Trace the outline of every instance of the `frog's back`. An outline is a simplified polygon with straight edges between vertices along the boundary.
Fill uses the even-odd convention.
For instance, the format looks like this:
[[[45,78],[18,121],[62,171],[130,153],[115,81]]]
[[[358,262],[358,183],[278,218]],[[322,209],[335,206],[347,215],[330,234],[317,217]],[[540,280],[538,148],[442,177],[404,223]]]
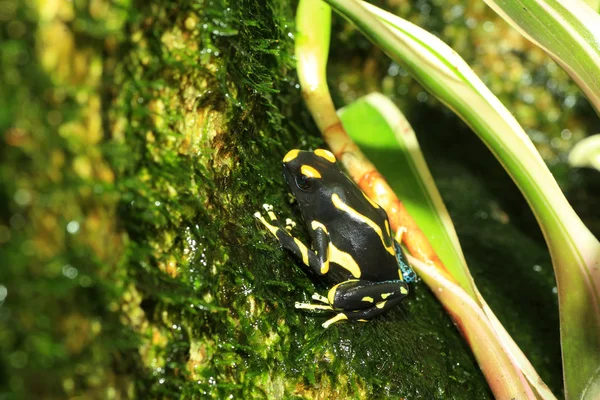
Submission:
[[[330,248],[332,266],[330,278],[336,281],[357,278],[373,281],[381,281],[398,279],[399,271],[387,215],[384,210],[373,202],[348,178],[349,183],[331,191],[331,195],[328,203],[330,207],[328,224],[331,228],[329,233],[331,242],[335,248]],[[354,262],[360,271],[360,276],[356,276]],[[352,259],[340,254],[338,250],[347,253]],[[338,264],[344,261],[346,265]],[[354,267],[352,272],[350,266]]]

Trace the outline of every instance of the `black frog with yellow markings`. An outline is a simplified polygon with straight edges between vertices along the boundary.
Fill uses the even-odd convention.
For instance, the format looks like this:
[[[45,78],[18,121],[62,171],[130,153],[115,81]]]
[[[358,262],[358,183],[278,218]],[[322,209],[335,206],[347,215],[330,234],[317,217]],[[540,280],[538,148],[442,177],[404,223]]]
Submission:
[[[336,315],[323,324],[324,328],[343,320],[367,321],[399,303],[409,293],[402,270],[410,269],[401,248],[392,237],[386,212],[366,196],[362,191],[339,167],[333,154],[327,150],[320,149],[313,151],[290,150],[283,160],[283,174],[298,203],[312,239],[312,250],[290,234],[291,226],[283,228],[269,205],[264,205],[269,221],[258,212],[255,215],[279,241],[284,247],[293,253],[317,274],[326,278],[334,285],[325,296],[314,294],[312,298],[320,304],[296,303],[296,308],[336,312]]]

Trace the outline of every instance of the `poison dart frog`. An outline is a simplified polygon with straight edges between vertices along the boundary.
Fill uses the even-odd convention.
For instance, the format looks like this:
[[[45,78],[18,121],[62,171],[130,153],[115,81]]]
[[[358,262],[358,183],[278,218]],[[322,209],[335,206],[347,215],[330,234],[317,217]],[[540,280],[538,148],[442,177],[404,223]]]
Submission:
[[[290,234],[292,222],[288,220],[284,229],[269,204],[264,206],[268,220],[259,212],[253,214],[279,241],[282,246],[300,258],[305,265],[319,276],[326,278],[333,285],[326,296],[315,294],[311,297],[319,304],[296,303],[295,308],[335,312],[334,316],[322,325],[326,328],[339,321],[350,320],[365,322],[401,302],[408,294],[408,282],[412,281],[415,276],[407,261],[402,249],[391,233],[387,214],[381,207],[370,199],[339,167],[333,154],[329,150],[319,149],[312,151],[290,150],[283,159],[283,172],[285,179],[297,201],[312,241],[312,249]]]

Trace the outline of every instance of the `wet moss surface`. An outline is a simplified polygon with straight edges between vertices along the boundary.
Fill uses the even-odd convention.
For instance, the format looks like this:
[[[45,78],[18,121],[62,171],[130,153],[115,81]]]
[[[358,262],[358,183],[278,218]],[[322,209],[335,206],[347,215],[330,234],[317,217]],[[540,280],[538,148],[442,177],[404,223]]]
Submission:
[[[0,329],[0,397],[15,398],[80,396],[106,398],[425,398],[484,399],[492,396],[469,350],[434,296],[420,282],[400,306],[369,324],[341,324],[324,331],[320,325],[326,318],[294,310],[294,301],[306,301],[314,291],[324,292],[328,288],[303,272],[300,263],[280,248],[251,216],[264,203],[273,204],[280,216],[298,221],[297,235],[306,239],[297,208],[288,194],[280,169],[280,160],[290,148],[318,148],[324,145],[301,100],[292,57],[295,2],[222,1],[162,3],[60,2],[41,8],[14,2],[12,18],[21,25],[3,20],[0,125],[2,131],[0,180],[2,260],[9,266],[0,272],[0,323],[8,329]],[[462,124],[436,104],[411,107],[416,132],[432,132],[422,139],[423,150],[457,227],[468,260],[481,291],[555,393],[560,393],[560,360],[556,306],[550,260],[535,222],[508,177]],[[584,214],[592,185],[573,184]],[[348,38],[342,30],[333,39],[337,60]],[[347,92],[335,84],[334,93],[341,103]],[[362,87],[349,78],[347,85],[358,94]],[[360,55],[365,43],[359,40],[351,53]],[[385,89],[386,80],[371,84]],[[332,72],[332,83],[341,76]]]

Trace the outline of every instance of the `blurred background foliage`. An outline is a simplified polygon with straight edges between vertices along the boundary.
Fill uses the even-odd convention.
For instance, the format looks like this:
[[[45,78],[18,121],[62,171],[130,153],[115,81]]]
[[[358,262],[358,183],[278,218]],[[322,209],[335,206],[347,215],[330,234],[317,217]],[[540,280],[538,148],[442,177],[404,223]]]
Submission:
[[[433,296],[420,283],[403,305],[368,325],[341,325],[323,332],[320,318],[294,311],[293,302],[325,288],[309,277],[254,222],[251,215],[264,201],[274,204],[283,216],[300,217],[289,197],[279,170],[280,158],[291,148],[314,148],[324,145],[301,100],[292,60],[295,1],[207,1],[139,2],[124,0],[0,0],[0,316],[0,398],[121,398],[136,397],[331,398],[336,397],[487,398],[492,397],[466,346]],[[401,107],[412,123],[454,222],[479,289],[552,390],[560,396],[561,379],[557,308],[551,262],[534,217],[507,175],[469,129],[342,19],[335,18],[329,70],[331,88],[339,107],[375,89],[384,92]],[[479,2],[387,0],[377,4],[437,34],[466,59],[527,130],[575,208],[596,235],[600,234],[600,216],[593,206],[600,184],[595,171],[568,169],[565,156],[577,140],[599,130],[597,116],[564,71]]]

